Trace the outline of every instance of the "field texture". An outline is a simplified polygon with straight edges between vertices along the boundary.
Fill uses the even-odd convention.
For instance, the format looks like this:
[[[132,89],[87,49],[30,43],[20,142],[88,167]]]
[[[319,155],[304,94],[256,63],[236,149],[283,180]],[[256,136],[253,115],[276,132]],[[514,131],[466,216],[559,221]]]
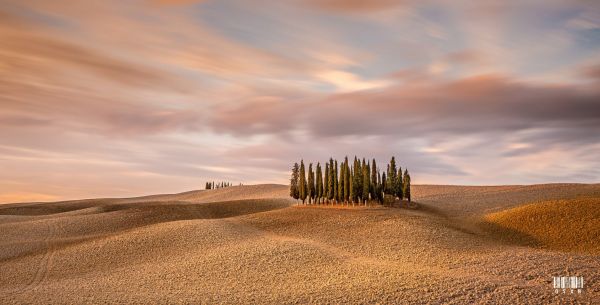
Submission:
[[[552,184],[548,185],[479,187],[418,185],[413,187],[416,206],[391,208],[377,206],[356,208],[299,206],[288,198],[287,185],[260,185],[122,199],[99,199],[46,203],[0,204],[0,304],[158,303],[228,303],[232,304],[273,303],[387,303],[510,303],[514,304],[569,303],[597,303],[600,298],[600,274],[599,237],[600,185]],[[582,294],[555,294],[551,276],[584,276],[585,286]]]

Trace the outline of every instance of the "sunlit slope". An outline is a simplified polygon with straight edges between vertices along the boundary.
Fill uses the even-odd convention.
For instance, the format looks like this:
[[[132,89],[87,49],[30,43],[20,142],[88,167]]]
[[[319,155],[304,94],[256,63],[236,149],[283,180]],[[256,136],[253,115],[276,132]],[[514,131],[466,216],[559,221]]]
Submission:
[[[600,294],[592,285],[582,296],[557,296],[551,288],[551,274],[582,274],[590,284],[600,281],[600,261],[597,254],[547,250],[498,241],[508,229],[490,232],[474,226],[469,222],[474,216],[480,221],[486,214],[509,209],[531,202],[560,199],[581,192],[594,199],[598,185],[551,185],[483,187],[445,186],[415,186],[416,208],[361,207],[352,208],[300,206],[288,196],[289,188],[284,185],[255,185],[122,199],[96,199],[48,203],[0,204],[0,304],[91,304],[104,303],[255,304],[368,303],[397,304],[426,302],[444,304],[500,303],[505,304],[593,302]]]
[[[413,193],[413,199],[418,202],[435,208],[450,216],[458,216],[479,217],[483,215],[534,202],[548,200],[571,199],[583,196],[600,197],[600,184],[588,184],[557,183],[553,184],[492,186],[464,186],[442,185],[415,185]]]
[[[528,204],[503,211],[489,214],[484,217],[485,223],[490,230],[499,238],[506,241],[521,243],[556,250],[593,253],[600,254],[600,197],[579,197],[581,198],[544,201]]]
[[[0,215],[21,215],[40,216],[53,214],[76,213],[86,213],[86,214],[111,210],[135,208],[141,208],[147,206],[170,205],[178,205],[234,201],[269,199],[276,199],[290,202],[294,201],[289,196],[289,187],[284,185],[268,184],[263,185],[243,186],[236,186],[211,190],[199,190],[173,194],[166,194],[127,198],[108,198],[75,200],[46,203],[22,203],[6,204],[0,205]]]

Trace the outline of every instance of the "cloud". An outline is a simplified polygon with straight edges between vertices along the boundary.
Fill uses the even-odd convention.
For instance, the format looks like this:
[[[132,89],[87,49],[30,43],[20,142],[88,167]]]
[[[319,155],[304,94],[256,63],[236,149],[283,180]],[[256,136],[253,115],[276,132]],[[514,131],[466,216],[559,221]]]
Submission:
[[[588,79],[596,81],[600,81],[600,64],[595,64],[593,65],[588,65],[580,69],[580,75]]]
[[[199,3],[205,2],[205,0],[150,0],[151,3],[155,3],[161,5],[185,5]]]
[[[486,132],[511,132],[531,128],[545,127],[552,128],[570,128],[588,130],[593,127],[600,128],[600,94],[572,85],[550,85],[525,83],[512,79],[495,75],[483,75],[458,80],[423,83],[409,83],[386,88],[332,95],[316,101],[286,102],[282,100],[266,103],[248,103],[233,112],[219,113],[217,122],[220,129],[240,134],[253,130],[253,126],[262,133],[275,133],[304,127],[317,137],[399,134],[417,137],[438,134],[464,134]]]
[[[353,13],[361,13],[378,11],[405,4],[408,1],[396,0],[373,0],[369,1],[357,0],[303,0],[310,6],[332,12]]]
[[[464,50],[452,52],[444,56],[444,60],[450,63],[455,64],[465,65],[478,64],[487,61],[486,56],[480,52],[473,50],[466,49]]]
[[[253,99],[245,101],[238,105],[216,107],[210,124],[215,131],[220,132],[232,132],[239,135],[252,135],[277,132],[280,131],[288,131],[293,127],[291,118],[295,116],[293,109],[289,106],[290,102],[286,102],[282,98],[270,96],[260,96]]]
[[[357,91],[387,86],[387,82],[384,80],[371,80],[369,81],[360,79],[357,75],[344,71],[336,70],[329,70],[316,73],[317,78],[322,80],[335,86],[339,91],[344,92],[353,91]]]
[[[600,17],[600,11],[588,10],[571,19],[566,22],[566,27],[576,30],[596,30],[600,29],[600,22],[598,21]]]
[[[155,69],[109,57],[75,45],[47,37],[43,37],[33,34],[11,33],[11,35],[0,35],[3,42],[3,48],[2,60],[8,63],[12,68],[6,68],[5,72],[17,73],[16,69],[22,69],[29,72],[42,68],[46,74],[56,73],[56,70],[73,68],[85,70],[117,83],[138,86],[158,85],[162,86],[175,83],[165,76],[165,72]]]
[[[301,158],[314,162],[347,154],[368,155],[384,162],[394,155],[414,172],[416,181],[426,183],[520,183],[554,181],[596,181],[600,178],[599,149],[600,94],[594,5],[559,0],[540,5],[537,1],[510,1],[499,4],[476,4],[462,1],[442,4],[425,1],[250,1],[67,1],[5,1],[0,10],[0,89],[0,194],[60,198],[136,195],[142,193],[181,191],[196,188],[206,180],[286,183],[290,163]]]

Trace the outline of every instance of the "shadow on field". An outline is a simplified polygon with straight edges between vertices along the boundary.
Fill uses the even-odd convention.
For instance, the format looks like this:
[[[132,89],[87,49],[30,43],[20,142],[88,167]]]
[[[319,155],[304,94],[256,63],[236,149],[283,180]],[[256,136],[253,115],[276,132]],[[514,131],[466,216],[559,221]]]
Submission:
[[[534,247],[541,247],[542,243],[532,236],[528,234],[490,222],[483,220],[481,220],[475,224],[484,231],[488,237],[505,244],[514,245]]]
[[[47,210],[37,205],[5,209],[0,209],[0,215],[9,215],[18,216],[18,219],[5,223],[0,223],[0,230],[5,230],[7,238],[0,242],[1,247],[16,249],[13,251],[6,251],[0,258],[0,263],[22,257],[45,253],[49,247],[55,250],[90,241],[102,239],[128,231],[162,223],[185,220],[220,219],[246,215],[286,208],[290,206],[290,201],[279,199],[252,199],[220,202],[202,203],[176,202],[147,202],[120,204],[108,203],[104,202],[96,206],[90,206],[89,202],[83,205],[69,205],[78,209],[53,208],[51,203],[44,204]],[[35,239],[23,240],[19,237],[22,230],[33,227],[32,235]]]

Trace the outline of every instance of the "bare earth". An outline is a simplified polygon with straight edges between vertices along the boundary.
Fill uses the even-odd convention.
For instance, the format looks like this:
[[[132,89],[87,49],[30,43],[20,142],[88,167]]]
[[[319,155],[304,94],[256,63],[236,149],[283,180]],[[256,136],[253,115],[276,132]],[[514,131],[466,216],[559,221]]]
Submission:
[[[585,197],[585,208],[600,211],[600,185],[566,184],[478,187],[458,186],[413,186],[416,208],[343,208],[298,206],[288,198],[288,187],[281,185],[260,185],[124,199],[98,199],[49,203],[0,204],[0,304],[163,303],[226,303],[237,304],[260,303],[387,303],[508,303],[512,304],[575,303],[600,303],[600,254],[588,249],[598,249],[600,238],[597,220],[587,225],[584,237],[587,246],[580,251],[571,251],[567,242],[561,242],[561,251],[501,238],[497,230],[490,231],[481,223],[485,218],[506,221],[508,214],[496,214],[531,202]],[[586,287],[581,295],[555,294],[552,288],[552,276],[583,275]],[[528,220],[527,210],[518,209],[520,222],[510,228],[515,229]],[[538,235],[547,232],[529,222],[522,226]]]

